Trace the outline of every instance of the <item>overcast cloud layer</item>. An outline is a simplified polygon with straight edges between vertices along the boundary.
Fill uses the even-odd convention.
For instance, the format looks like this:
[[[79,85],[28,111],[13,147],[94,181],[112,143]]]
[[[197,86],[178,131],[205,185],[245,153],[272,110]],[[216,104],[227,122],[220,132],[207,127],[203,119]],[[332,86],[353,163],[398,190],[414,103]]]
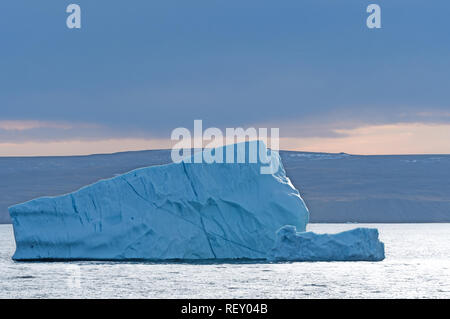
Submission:
[[[204,119],[204,125],[217,127],[260,126],[279,127],[283,138],[313,138],[340,139],[353,134],[351,130],[366,127],[423,123],[430,126],[450,124],[450,82],[449,1],[443,1],[375,1],[382,7],[382,30],[370,30],[365,26],[367,1],[297,0],[266,1],[262,0],[228,1],[205,0],[181,1],[74,1],[82,7],[82,30],[68,30],[65,25],[67,1],[17,1],[0,2],[0,144],[116,139],[169,139],[171,130],[180,126],[192,128],[194,119]],[[445,153],[445,144],[436,147],[436,153]]]

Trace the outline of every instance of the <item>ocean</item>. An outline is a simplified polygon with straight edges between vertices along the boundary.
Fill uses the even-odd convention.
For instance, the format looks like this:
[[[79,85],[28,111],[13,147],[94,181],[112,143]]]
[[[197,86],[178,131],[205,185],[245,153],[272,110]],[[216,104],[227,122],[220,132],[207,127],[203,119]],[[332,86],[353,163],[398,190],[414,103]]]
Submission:
[[[210,262],[190,263],[116,262],[16,262],[11,259],[15,246],[12,225],[0,225],[0,298],[450,298],[450,224],[308,224],[308,230],[321,233],[325,232],[332,233],[359,227],[379,228],[380,238],[385,244],[386,258],[383,262],[290,262],[278,263],[246,262],[214,263]]]

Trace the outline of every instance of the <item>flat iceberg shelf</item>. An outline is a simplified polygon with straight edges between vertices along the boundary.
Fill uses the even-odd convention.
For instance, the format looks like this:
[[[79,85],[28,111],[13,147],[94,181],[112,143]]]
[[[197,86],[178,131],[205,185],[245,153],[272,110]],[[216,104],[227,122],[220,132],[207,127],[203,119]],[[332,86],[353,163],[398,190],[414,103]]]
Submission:
[[[270,162],[279,164],[278,170],[271,174],[261,174],[261,168],[268,165],[259,160],[255,163],[194,163],[184,162],[143,168],[89,185],[75,192],[61,196],[40,198],[9,208],[14,230],[16,245],[15,260],[219,260],[231,259],[316,260],[368,260],[373,253],[375,259],[381,260],[381,249],[373,243],[375,232],[354,232],[352,236],[332,235],[325,237],[304,232],[309,219],[309,212],[303,200],[286,175],[278,152],[270,151]],[[254,143],[266,150],[264,142],[245,142],[246,155]],[[354,254],[361,245],[367,250],[359,254]],[[224,152],[224,148],[216,148],[213,153]],[[234,144],[235,151],[242,144]]]
[[[384,244],[379,241],[378,229],[360,228],[350,230],[335,234],[318,234],[311,232],[297,232],[296,227],[288,225],[281,228],[277,233],[277,238],[276,243],[270,254],[269,259],[276,261],[380,261],[385,258],[384,249]]]

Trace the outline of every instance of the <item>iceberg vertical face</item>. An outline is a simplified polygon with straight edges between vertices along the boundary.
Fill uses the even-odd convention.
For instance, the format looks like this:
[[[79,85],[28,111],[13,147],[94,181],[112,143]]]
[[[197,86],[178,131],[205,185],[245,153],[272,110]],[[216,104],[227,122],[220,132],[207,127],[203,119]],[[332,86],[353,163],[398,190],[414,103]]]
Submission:
[[[270,259],[278,261],[380,261],[385,258],[384,251],[384,244],[378,240],[378,229],[358,228],[336,234],[316,234],[312,232],[297,232],[296,227],[289,225],[281,228],[277,233],[277,238],[275,246],[270,254]]]
[[[277,229],[285,225],[293,225],[300,231],[305,231],[309,213],[302,199],[287,177],[277,152],[272,151],[271,156],[281,164],[278,171],[272,174],[261,174],[262,163],[238,163],[230,164],[182,163],[142,168],[111,179],[100,181],[67,195],[41,198],[10,207],[10,213],[13,223],[16,242],[16,251],[13,258],[17,260],[47,259],[54,260],[80,259],[107,260],[147,259],[152,260],[181,259],[212,259],[265,258],[275,242]]]

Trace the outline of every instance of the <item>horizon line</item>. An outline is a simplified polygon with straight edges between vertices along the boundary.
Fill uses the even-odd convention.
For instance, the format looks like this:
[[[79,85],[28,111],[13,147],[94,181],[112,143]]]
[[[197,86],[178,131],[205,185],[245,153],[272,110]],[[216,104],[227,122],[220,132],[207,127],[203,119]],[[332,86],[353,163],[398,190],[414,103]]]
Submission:
[[[131,150],[112,152],[104,152],[84,154],[57,155],[22,155],[18,156],[10,155],[0,155],[0,159],[13,158],[53,158],[76,157],[85,157],[107,155],[115,155],[129,153],[147,152],[156,151],[171,151],[171,148],[156,148],[154,149],[147,149]],[[280,149],[279,152],[307,153],[312,154],[321,154],[340,155],[359,156],[363,157],[388,156],[450,156],[450,153],[409,153],[397,154],[393,153],[389,154],[362,154],[342,152],[326,152],[308,151],[298,150],[284,149]],[[194,150],[196,149],[192,148]]]

